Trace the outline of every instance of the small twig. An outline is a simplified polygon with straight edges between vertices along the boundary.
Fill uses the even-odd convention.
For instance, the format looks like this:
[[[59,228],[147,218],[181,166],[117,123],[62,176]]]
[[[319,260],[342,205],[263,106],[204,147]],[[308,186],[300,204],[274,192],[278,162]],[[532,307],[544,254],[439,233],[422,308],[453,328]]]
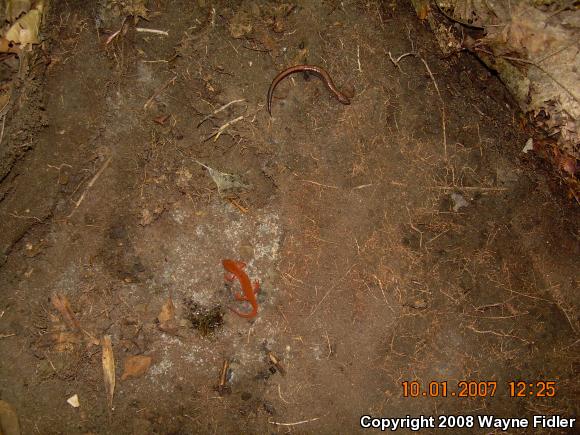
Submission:
[[[488,187],[466,186],[432,186],[428,188],[430,189],[449,190],[455,190],[478,191],[504,191],[508,190],[507,188],[499,187]]]
[[[239,209],[242,214],[246,214],[249,210],[249,209],[242,206],[237,200],[233,198],[228,198],[229,202]]]
[[[361,46],[357,45],[357,55],[358,71],[362,73],[362,71],[360,59],[360,47]]]
[[[68,216],[70,218],[75,211],[80,205],[83,201],[88,191],[94,184],[112,160],[112,156],[110,156],[89,182],[86,187],[79,199],[75,202],[75,206],[74,208]]]
[[[107,45],[111,42],[121,33],[121,29],[118,30],[109,36],[105,42],[105,45]]]
[[[218,382],[217,390],[220,395],[222,395],[225,393],[229,392],[229,389],[227,385],[227,375],[229,367],[229,360],[225,359],[223,363],[222,369],[220,373],[219,384]]]
[[[446,120],[445,107],[444,102],[437,83],[433,74],[430,68],[425,59],[417,54],[414,49],[412,40],[410,39],[413,48],[412,52],[405,53],[401,55],[396,59],[393,58],[390,52],[388,52],[388,56],[395,66],[403,73],[402,69],[400,67],[399,62],[404,58],[411,55],[419,58],[423,63],[430,77],[434,84],[441,106],[441,115],[442,129],[444,152],[444,157],[447,161],[447,147],[446,124]]]
[[[230,102],[226,104],[215,110],[211,113],[205,117],[198,123],[197,127],[201,126],[204,122],[212,117],[218,113],[224,110],[231,105],[237,103],[245,101],[245,99],[239,99]]]
[[[407,210],[409,218],[409,224],[412,229],[418,233],[420,237],[419,244],[420,249],[422,249],[423,245],[422,240],[423,242],[423,233],[413,224],[412,219],[409,208],[406,206],[405,206]]]
[[[308,183],[322,187],[330,188],[334,189],[338,189],[338,187],[336,186],[322,184],[314,181],[308,180],[302,179],[304,180],[299,180],[305,183]]]
[[[528,344],[531,342],[525,339],[514,335],[502,333],[496,331],[490,330],[480,330],[476,329],[473,325],[468,325],[467,328],[477,333],[484,334],[488,334],[495,335],[500,337],[509,338],[514,338]]]
[[[373,186],[372,182],[371,184],[365,184],[353,187],[352,190],[356,190],[361,189],[368,187]]]
[[[444,155],[446,161],[447,159],[447,146],[445,114],[445,108],[443,100],[436,81],[427,63],[423,58],[419,56],[421,60],[426,68],[433,82],[437,92],[441,104],[442,124],[443,141],[444,149]]]
[[[15,213],[9,213],[9,215],[15,218],[22,219],[31,219],[35,220],[39,222],[43,222],[42,221],[40,218],[33,216],[29,216],[19,215]]]
[[[125,25],[127,21],[128,17],[125,17],[119,29],[107,38],[105,45],[107,45],[111,42],[118,36],[122,33],[125,28]]]
[[[271,421],[268,423],[280,426],[293,426],[311,422],[318,420],[319,420],[319,417],[311,419],[300,421],[292,423],[288,423],[274,422]]]
[[[144,109],[148,109],[152,103],[154,99],[166,89],[170,84],[174,84],[175,80],[177,79],[177,75],[175,75],[154,92],[153,94],[147,101],[144,105]]]
[[[416,53],[412,52],[408,52],[401,55],[395,60],[392,56],[391,52],[389,50],[388,55],[393,64],[398,68],[401,73],[406,75],[406,74],[402,69],[399,64],[400,61],[407,56],[416,55]]]
[[[10,333],[8,334],[0,334],[0,339],[8,338],[9,337],[16,336],[16,333]]]
[[[3,114],[1,115],[2,119],[2,126],[0,134],[0,145],[3,139],[5,126],[6,114]]]
[[[292,404],[286,400],[282,397],[281,391],[281,387],[279,383],[278,385],[278,393],[280,398],[283,402],[287,404]]]
[[[149,33],[167,36],[169,36],[168,32],[166,31],[154,29],[144,28],[143,28],[138,27],[134,29],[138,32]]]
[[[208,137],[205,140],[205,141],[213,137],[214,137],[214,143],[218,139],[223,132],[231,125],[243,119],[244,117],[245,116],[241,116],[229,121],[220,127],[213,133]]]

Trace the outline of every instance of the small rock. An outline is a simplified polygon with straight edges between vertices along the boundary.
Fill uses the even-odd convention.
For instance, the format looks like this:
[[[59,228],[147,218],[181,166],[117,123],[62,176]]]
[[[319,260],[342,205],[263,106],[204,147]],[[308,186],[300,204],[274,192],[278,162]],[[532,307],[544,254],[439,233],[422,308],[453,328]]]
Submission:
[[[454,212],[458,212],[461,208],[467,207],[470,203],[460,194],[456,193],[452,193],[450,196],[453,202],[453,210]]]

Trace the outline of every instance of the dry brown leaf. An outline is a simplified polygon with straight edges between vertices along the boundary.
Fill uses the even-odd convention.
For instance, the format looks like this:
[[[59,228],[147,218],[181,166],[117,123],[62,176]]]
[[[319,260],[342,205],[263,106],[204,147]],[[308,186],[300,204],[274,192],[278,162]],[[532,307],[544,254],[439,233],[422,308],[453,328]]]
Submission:
[[[425,20],[429,12],[429,6],[427,5],[422,5],[417,13],[418,17],[421,21]]]
[[[115,364],[113,351],[112,347],[111,338],[109,335],[104,335],[102,341],[102,362],[105,385],[107,393],[108,403],[110,408],[112,409],[112,405],[115,386]]]
[[[21,52],[21,51],[20,47],[12,42],[11,42],[5,38],[0,38],[0,53],[15,53],[17,54]]]
[[[158,316],[158,320],[160,324],[162,324],[172,320],[175,318],[175,307],[174,305],[171,297],[169,297],[163,306]]]
[[[60,295],[58,293],[54,293],[51,299],[52,305],[58,310],[66,324],[68,328],[74,331],[80,331],[80,325],[74,313],[66,296]]]
[[[130,377],[139,377],[146,373],[150,366],[153,359],[149,356],[137,355],[125,358],[124,363],[124,370],[121,379],[122,381]]]
[[[169,334],[176,335],[178,331],[178,327],[175,318],[175,307],[172,300],[171,295],[162,307],[161,311],[158,316],[159,325],[158,326],[160,330],[164,332]]]
[[[24,45],[29,44],[38,44],[40,41],[38,37],[42,16],[43,4],[39,3],[35,8],[30,10],[29,12],[22,16],[10,27],[5,36],[6,39],[15,43]]]
[[[11,23],[18,18],[24,13],[29,11],[31,6],[31,0],[7,0],[6,5],[6,17],[7,21]]]

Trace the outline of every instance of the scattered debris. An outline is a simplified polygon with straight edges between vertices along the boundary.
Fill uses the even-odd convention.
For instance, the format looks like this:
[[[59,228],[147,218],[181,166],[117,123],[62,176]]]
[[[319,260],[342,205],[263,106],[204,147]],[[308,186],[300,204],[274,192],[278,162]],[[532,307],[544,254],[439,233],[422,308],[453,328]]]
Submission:
[[[243,11],[239,11],[230,21],[229,26],[230,35],[235,39],[240,39],[248,35],[253,31],[252,20],[249,15]]]
[[[105,388],[107,393],[108,405],[111,410],[114,409],[112,405],[115,387],[115,364],[113,351],[112,346],[111,338],[108,334],[102,337],[102,364],[105,384]]]
[[[462,208],[466,207],[470,204],[469,203],[461,194],[453,192],[450,196],[453,202],[453,212],[457,212]]]
[[[138,355],[133,356],[128,356],[124,361],[124,369],[123,373],[121,377],[121,381],[131,377],[137,378],[145,374],[151,366],[152,360],[151,356]]]
[[[149,209],[143,209],[141,213],[141,218],[139,222],[140,226],[145,226],[149,225],[158,219],[165,209],[163,206],[156,206],[152,213]]]
[[[275,354],[270,351],[268,353],[268,358],[271,364],[279,371],[282,376],[285,376],[286,372],[284,368],[281,364],[280,360]]]
[[[77,394],[75,394],[67,399],[67,403],[73,407],[76,408],[80,407],[80,404],[79,399]]]
[[[221,327],[224,322],[223,318],[224,314],[220,305],[209,308],[201,306],[193,300],[189,299],[184,302],[187,311],[185,317],[191,323],[191,327],[198,330],[202,336],[206,336],[213,332],[217,328]]]

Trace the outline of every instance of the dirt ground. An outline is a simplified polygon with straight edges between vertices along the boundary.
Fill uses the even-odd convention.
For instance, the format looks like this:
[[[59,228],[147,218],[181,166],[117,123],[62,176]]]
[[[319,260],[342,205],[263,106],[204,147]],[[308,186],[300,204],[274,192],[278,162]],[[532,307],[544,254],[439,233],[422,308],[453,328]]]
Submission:
[[[358,432],[360,415],[387,417],[452,414],[528,418],[540,414],[574,417],[579,411],[578,268],[580,223],[578,208],[562,195],[558,179],[543,170],[541,161],[521,151],[532,132],[496,77],[468,55],[442,57],[430,33],[404,1],[338,1],[282,3],[180,0],[148,2],[148,20],[137,26],[167,31],[168,35],[136,31],[134,26],[106,43],[122,22],[98,2],[53,2],[46,19],[46,42],[38,49],[18,87],[18,100],[6,118],[0,156],[0,338],[0,398],[15,407],[23,434],[348,433]],[[246,321],[226,308],[249,309],[234,300],[221,263],[226,257],[246,262],[249,277],[261,282],[257,318]],[[300,62],[326,67],[338,87],[353,97],[349,106],[333,99],[318,78],[295,74],[277,86],[270,118],[264,97],[276,72]],[[508,381],[555,381],[556,397],[509,398]],[[116,364],[116,384],[111,411],[103,378],[101,337],[110,335]],[[404,381],[448,382],[450,397],[402,397]],[[495,397],[451,397],[461,380],[498,382]],[[125,358],[136,355],[151,356],[152,364],[144,374],[121,380]],[[244,182],[236,191],[219,192],[211,176],[216,171],[234,174]],[[76,332],[53,304],[55,293],[68,300],[80,327]],[[174,320],[157,318],[170,297],[175,307]],[[225,360],[229,365],[222,388],[217,388]],[[15,65],[4,62],[3,80]],[[80,407],[66,403],[76,393]],[[270,360],[269,353],[280,360],[278,369]],[[527,432],[563,433],[564,429]],[[459,433],[495,431],[462,429]]]

